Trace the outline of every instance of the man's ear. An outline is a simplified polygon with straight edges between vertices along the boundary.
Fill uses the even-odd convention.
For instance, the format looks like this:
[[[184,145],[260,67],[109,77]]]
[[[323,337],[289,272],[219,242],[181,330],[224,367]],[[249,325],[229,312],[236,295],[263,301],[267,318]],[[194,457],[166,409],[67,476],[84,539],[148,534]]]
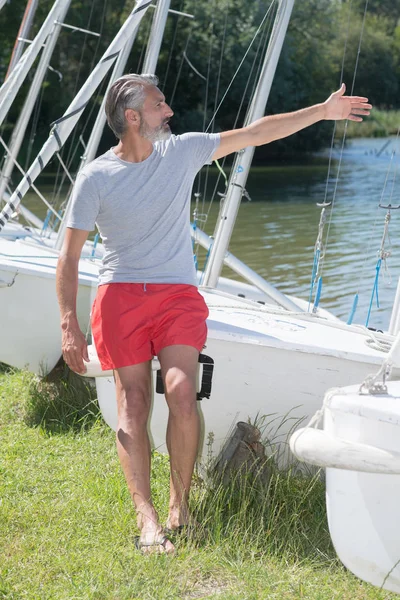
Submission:
[[[138,112],[133,109],[129,108],[125,110],[125,116],[126,122],[130,125],[139,125],[140,123],[140,117]]]

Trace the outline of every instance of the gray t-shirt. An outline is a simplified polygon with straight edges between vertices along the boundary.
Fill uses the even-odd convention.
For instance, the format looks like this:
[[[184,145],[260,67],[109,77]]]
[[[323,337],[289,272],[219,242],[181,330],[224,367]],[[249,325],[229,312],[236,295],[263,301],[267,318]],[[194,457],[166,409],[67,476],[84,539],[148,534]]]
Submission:
[[[187,133],[179,136],[172,135],[167,141],[154,142],[152,154],[145,160],[138,163],[126,162],[117,157],[112,149],[85,166],[79,174],[74,187],[72,202],[72,210],[67,227],[91,231],[97,223],[105,249],[105,253],[100,271],[100,284],[113,282],[162,283],[179,283],[196,285],[196,274],[194,264],[190,230],[190,197],[195,176],[202,166],[210,161],[219,144],[220,134]]]

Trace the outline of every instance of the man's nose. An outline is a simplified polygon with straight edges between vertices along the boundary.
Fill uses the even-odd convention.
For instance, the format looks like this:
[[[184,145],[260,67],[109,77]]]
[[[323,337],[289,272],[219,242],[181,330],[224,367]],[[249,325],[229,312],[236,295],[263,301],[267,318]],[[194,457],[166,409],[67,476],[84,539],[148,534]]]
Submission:
[[[169,118],[171,118],[174,114],[173,110],[171,109],[169,105],[166,105],[166,116]]]

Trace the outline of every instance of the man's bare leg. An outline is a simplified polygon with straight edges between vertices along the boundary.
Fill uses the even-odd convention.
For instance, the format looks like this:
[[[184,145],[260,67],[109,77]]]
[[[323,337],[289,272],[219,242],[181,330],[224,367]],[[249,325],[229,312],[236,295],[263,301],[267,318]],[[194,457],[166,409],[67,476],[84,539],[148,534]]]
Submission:
[[[179,526],[189,524],[191,520],[188,505],[189,492],[199,443],[200,423],[196,400],[196,380],[198,359],[199,353],[194,347],[182,345],[164,347],[158,354],[162,372],[166,397],[169,408],[169,417],[167,429],[167,445],[170,457],[171,468],[169,517],[167,523],[168,528],[175,529]]]
[[[138,526],[141,531],[140,540],[149,543],[162,538],[162,527],[159,522],[158,516],[151,500],[150,473],[151,449],[147,429],[147,425],[151,404],[152,391],[151,386],[151,369],[150,362],[129,366],[114,370],[117,396],[118,418],[116,437],[118,455],[137,514],[137,520]],[[171,552],[175,549],[170,541],[166,541],[164,545],[157,548],[161,552]]]

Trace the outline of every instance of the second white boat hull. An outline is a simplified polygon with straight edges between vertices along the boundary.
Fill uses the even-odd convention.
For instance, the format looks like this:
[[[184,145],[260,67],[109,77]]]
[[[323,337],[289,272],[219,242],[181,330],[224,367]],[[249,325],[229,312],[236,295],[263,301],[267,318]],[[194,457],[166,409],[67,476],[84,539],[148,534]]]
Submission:
[[[357,576],[374,585],[400,594],[400,522],[398,516],[400,501],[400,381],[389,381],[387,385],[387,393],[370,394],[365,388],[360,392],[360,384],[344,388],[330,390],[326,393],[322,409],[323,419],[323,430],[306,428],[292,435],[291,447],[298,458],[317,465],[326,466],[326,500],[329,529],[334,547],[342,563]]]

